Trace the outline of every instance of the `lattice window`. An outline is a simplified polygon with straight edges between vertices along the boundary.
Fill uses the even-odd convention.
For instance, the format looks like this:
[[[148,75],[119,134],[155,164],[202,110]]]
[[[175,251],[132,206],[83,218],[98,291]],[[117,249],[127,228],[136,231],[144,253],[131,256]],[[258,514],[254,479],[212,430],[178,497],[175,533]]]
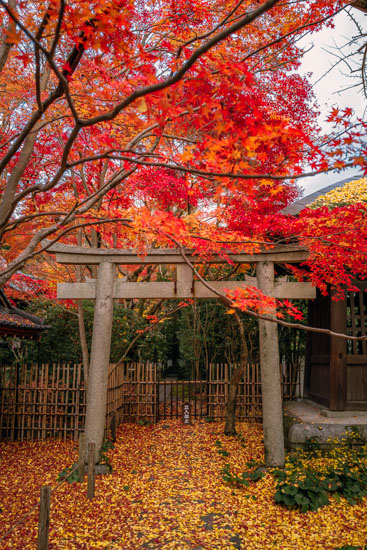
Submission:
[[[367,327],[367,293],[362,290],[359,292],[353,292],[349,291],[347,295],[347,334],[354,336],[365,336]],[[347,340],[347,355],[363,355],[367,354],[367,341],[355,341]]]

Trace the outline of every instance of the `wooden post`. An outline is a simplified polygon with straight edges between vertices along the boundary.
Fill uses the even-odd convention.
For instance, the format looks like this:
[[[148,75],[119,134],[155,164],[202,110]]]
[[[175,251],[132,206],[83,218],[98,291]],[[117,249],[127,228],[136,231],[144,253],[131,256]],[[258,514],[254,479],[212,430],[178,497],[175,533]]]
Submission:
[[[118,411],[114,410],[111,412],[110,431],[111,441],[115,442],[116,441],[117,427],[117,412]]]
[[[346,402],[346,339],[335,337],[330,337],[330,389],[329,406],[330,410],[341,411],[345,410]],[[336,301],[332,299],[330,301],[330,327],[332,331],[340,333],[346,333],[346,299]]]
[[[46,485],[41,487],[40,498],[40,507],[38,529],[37,550],[48,550],[49,528],[50,507],[51,501],[51,487]]]
[[[97,285],[97,293],[95,303],[93,329],[89,375],[87,394],[87,404],[85,430],[87,442],[94,441],[96,445],[96,460],[100,459],[102,445],[104,436],[107,399],[107,388],[111,341],[113,310],[113,288],[114,264],[107,262],[102,262],[99,266]]]
[[[156,391],[155,400],[155,423],[159,423],[159,416],[160,410],[159,412],[160,400],[160,372],[158,368],[157,370],[157,364],[154,365],[155,386],[155,393]]]
[[[282,404],[281,387],[279,365],[280,361],[279,356],[278,329],[276,323],[262,320],[259,320],[260,356],[261,381],[265,456],[265,462],[267,466],[276,467],[280,467],[284,466],[285,454],[284,444]],[[259,262],[257,265],[257,272],[258,286],[261,291],[268,296],[274,297],[274,266],[273,262]]]
[[[89,442],[88,445],[88,480],[87,495],[88,499],[93,499],[95,495],[95,461],[96,447],[95,442]]]
[[[84,482],[85,472],[85,467],[86,445],[86,438],[85,433],[81,433],[79,436],[79,463],[78,472],[79,482]]]

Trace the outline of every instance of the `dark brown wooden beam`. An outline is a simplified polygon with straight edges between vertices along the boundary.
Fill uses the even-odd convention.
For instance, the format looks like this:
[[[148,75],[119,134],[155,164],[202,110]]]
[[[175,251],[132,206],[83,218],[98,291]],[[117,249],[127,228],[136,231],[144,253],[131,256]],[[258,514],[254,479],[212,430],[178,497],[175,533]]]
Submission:
[[[330,395],[329,406],[330,410],[341,411],[345,410],[346,402],[346,366],[347,362],[346,351],[346,340],[338,337],[331,337],[330,360]],[[346,299],[342,300],[331,300],[330,307],[330,329],[336,332],[346,334]]]
[[[0,337],[18,337],[22,339],[32,339],[36,340],[40,339],[41,335],[43,331],[36,330],[30,329],[22,329],[21,327],[17,328],[17,327],[0,326]]]

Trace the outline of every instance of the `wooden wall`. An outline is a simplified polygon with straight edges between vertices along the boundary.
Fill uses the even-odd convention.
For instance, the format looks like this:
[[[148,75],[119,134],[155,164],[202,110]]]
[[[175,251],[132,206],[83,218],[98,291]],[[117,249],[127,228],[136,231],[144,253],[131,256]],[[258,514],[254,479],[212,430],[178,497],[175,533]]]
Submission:
[[[348,341],[346,353],[346,410],[363,410],[367,409],[367,341]],[[348,334],[356,336],[365,336],[367,327],[367,282],[354,282],[360,288],[360,292],[349,292],[346,304],[346,322]]]
[[[367,341],[355,341],[313,333],[309,333],[307,339],[305,379],[305,396],[323,405],[331,410],[367,410]],[[345,300],[334,301],[330,296],[323,297],[318,291],[317,299],[309,304],[309,324],[315,327],[328,328],[337,333],[348,334],[352,336],[365,336],[367,329],[367,282],[354,281],[355,286],[359,288],[359,292],[348,291],[347,295]]]
[[[305,377],[304,392],[305,396],[329,408],[330,390],[330,337],[324,334],[312,333],[308,333],[307,339]],[[308,318],[308,325],[319,328],[330,328],[330,296],[322,296],[318,290],[316,301],[309,301]]]

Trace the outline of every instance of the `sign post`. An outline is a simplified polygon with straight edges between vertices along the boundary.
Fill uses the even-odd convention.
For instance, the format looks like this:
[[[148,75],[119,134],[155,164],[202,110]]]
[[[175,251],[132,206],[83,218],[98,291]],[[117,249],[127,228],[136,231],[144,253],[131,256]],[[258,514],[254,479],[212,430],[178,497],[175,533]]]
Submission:
[[[190,402],[186,402],[183,404],[182,415],[182,423],[185,425],[190,425],[191,423],[191,406]]]

